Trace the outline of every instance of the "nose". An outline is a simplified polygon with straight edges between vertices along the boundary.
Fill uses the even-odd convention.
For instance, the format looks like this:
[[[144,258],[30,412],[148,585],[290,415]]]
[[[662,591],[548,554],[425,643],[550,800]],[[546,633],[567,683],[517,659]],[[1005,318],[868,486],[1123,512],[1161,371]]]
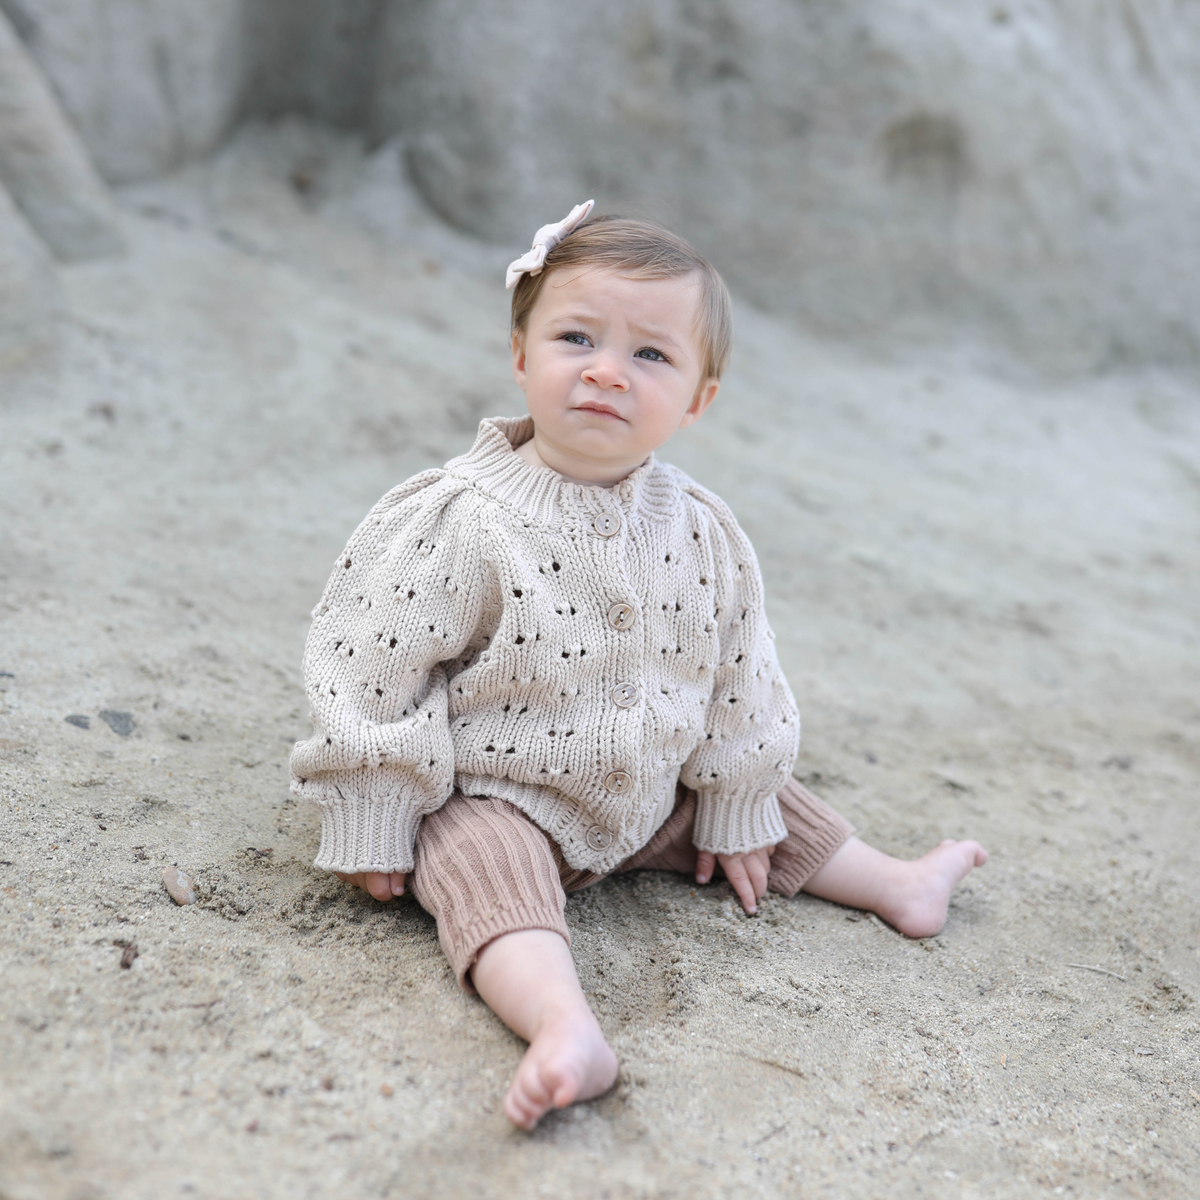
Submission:
[[[591,358],[581,375],[582,381],[605,390],[624,392],[629,391],[629,381],[627,372],[623,368],[623,364],[617,356],[610,353],[600,352]]]

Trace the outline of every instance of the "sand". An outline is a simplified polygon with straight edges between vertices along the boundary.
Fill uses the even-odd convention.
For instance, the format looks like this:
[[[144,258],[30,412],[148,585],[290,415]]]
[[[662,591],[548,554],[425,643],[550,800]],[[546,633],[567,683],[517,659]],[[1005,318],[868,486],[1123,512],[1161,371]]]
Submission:
[[[742,916],[727,889],[656,873],[617,878],[569,900],[580,975],[623,1066],[610,1095],[546,1119],[531,1137],[507,1126],[499,1102],[523,1046],[451,978],[429,919],[408,899],[381,907],[313,868],[318,819],[287,794],[287,752],[308,727],[298,665],[311,609],[343,541],[371,503],[392,484],[467,448],[480,416],[522,411],[507,365],[502,267],[512,252],[454,236],[401,191],[387,153],[365,164],[354,142],[326,139],[304,171],[288,129],[246,134],[214,161],[120,195],[127,258],[62,268],[66,305],[59,367],[4,382],[0,454],[0,1195],[5,1200],[359,1196],[363,1197],[1169,1197],[1194,1195],[1200,1178],[1200,812],[1200,389],[1169,375],[1047,381],[1010,368],[985,374],[973,347],[918,361],[874,360],[739,303],[737,362],[713,411],[662,453],[728,499],[758,548],[778,645],[806,724],[797,773],[886,851],[913,856],[945,836],[976,836],[993,856],[958,892],[941,936],[909,942],[874,919],[803,896]],[[160,883],[172,863],[196,877],[199,903],[177,908]]]

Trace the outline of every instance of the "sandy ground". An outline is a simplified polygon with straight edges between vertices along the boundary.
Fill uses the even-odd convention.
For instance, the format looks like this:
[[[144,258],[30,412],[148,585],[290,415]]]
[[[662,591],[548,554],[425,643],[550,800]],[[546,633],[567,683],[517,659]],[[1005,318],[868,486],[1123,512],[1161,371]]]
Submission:
[[[521,411],[507,368],[502,251],[456,239],[395,188],[386,155],[363,168],[352,146],[248,135],[213,163],[123,195],[129,258],[63,270],[69,309],[58,371],[5,384],[0,433],[0,1195],[5,1200],[358,1196],[611,1197],[1184,1197],[1200,1187],[1200,811],[1200,391],[1167,377],[1041,384],[955,362],[870,362],[741,306],[736,366],[714,411],[663,454],[727,497],[758,546],[782,656],[806,722],[798,773],[887,851],[912,856],[942,836],[978,836],[994,855],[958,894],[941,936],[911,943],[876,921],[812,899],[768,900],[755,920],[736,912],[728,889],[650,872],[607,882],[569,901],[580,973],[623,1066],[608,1097],[547,1119],[532,1137],[508,1128],[498,1102],[523,1046],[451,979],[428,918],[408,900],[380,907],[313,869],[317,816],[287,797],[286,754],[307,726],[298,667],[310,609],[347,534],[384,489],[468,446],[480,416]],[[159,881],[173,862],[200,876],[200,903],[176,908]]]

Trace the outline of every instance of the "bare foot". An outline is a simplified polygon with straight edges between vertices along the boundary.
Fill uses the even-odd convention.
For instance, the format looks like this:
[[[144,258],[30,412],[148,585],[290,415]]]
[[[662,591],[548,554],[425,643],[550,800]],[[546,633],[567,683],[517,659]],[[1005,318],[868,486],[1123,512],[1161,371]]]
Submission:
[[[583,994],[567,944],[559,933],[542,929],[524,929],[501,935],[482,949],[470,973],[478,993],[507,1026],[530,1044],[505,1097],[505,1113],[516,1126],[531,1131],[547,1111],[599,1096],[611,1087],[617,1075],[617,1060]]]
[[[514,1125],[531,1131],[550,1108],[560,1108],[601,1095],[614,1084],[617,1073],[617,1060],[586,1002],[582,1008],[548,1018],[532,1041],[516,1072],[504,1102],[505,1113]]]
[[[946,922],[950,896],[961,881],[973,869],[984,865],[988,859],[988,853],[975,841],[955,841],[949,838],[916,861],[899,863],[893,870],[894,878],[875,908],[879,916],[910,938],[925,938],[937,934]]]

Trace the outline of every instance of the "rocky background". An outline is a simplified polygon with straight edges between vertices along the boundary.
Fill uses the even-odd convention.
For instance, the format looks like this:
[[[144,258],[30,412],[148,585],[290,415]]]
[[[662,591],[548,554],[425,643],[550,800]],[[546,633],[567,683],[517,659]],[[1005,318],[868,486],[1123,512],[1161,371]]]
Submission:
[[[584,0],[566,14],[551,0],[2,0],[8,15],[104,178],[117,184],[155,177],[211,152],[241,119],[292,113],[364,134],[372,146],[396,138],[419,194],[451,224],[487,239],[520,244],[533,212],[557,211],[594,192],[607,207],[654,213],[705,245],[745,298],[829,332],[899,347],[969,332],[1055,371],[1198,362],[1200,335],[1200,242],[1200,10],[1184,0],[974,0],[949,6],[911,0],[836,5],[758,0]],[[67,220],[39,214],[67,189],[88,212],[87,230],[47,232],[51,244],[72,255],[100,245],[95,190],[82,184],[83,165],[5,33],[6,104],[0,177],[35,226]],[[36,168],[20,157],[35,126],[39,158],[53,149],[54,167]]]
[[[564,6],[529,0],[0,0],[0,1200],[363,1195],[651,1197],[1184,1197],[1197,1190],[1200,1105],[1200,809],[1200,296],[1200,8],[1183,0],[1024,0],[1007,3],[625,0]],[[522,1046],[449,978],[428,919],[409,902],[379,907],[312,869],[317,821],[286,794],[286,753],[306,725],[298,665],[310,609],[351,527],[388,486],[465,448],[481,416],[521,410],[508,376],[503,269],[538,225],[592,194],[603,208],[656,215],[696,239],[734,284],[738,337],[734,368],[712,413],[665,454],[728,499],[759,549],[783,662],[806,720],[798,773],[889,852],[913,856],[941,836],[978,836],[994,856],[961,892],[940,938],[908,943],[873,920],[804,898],[740,917],[727,890],[648,872],[574,896],[569,910],[583,982],[623,1062],[616,1090],[519,1136],[497,1105]],[[189,874],[197,902],[177,907],[161,886],[166,866]]]

